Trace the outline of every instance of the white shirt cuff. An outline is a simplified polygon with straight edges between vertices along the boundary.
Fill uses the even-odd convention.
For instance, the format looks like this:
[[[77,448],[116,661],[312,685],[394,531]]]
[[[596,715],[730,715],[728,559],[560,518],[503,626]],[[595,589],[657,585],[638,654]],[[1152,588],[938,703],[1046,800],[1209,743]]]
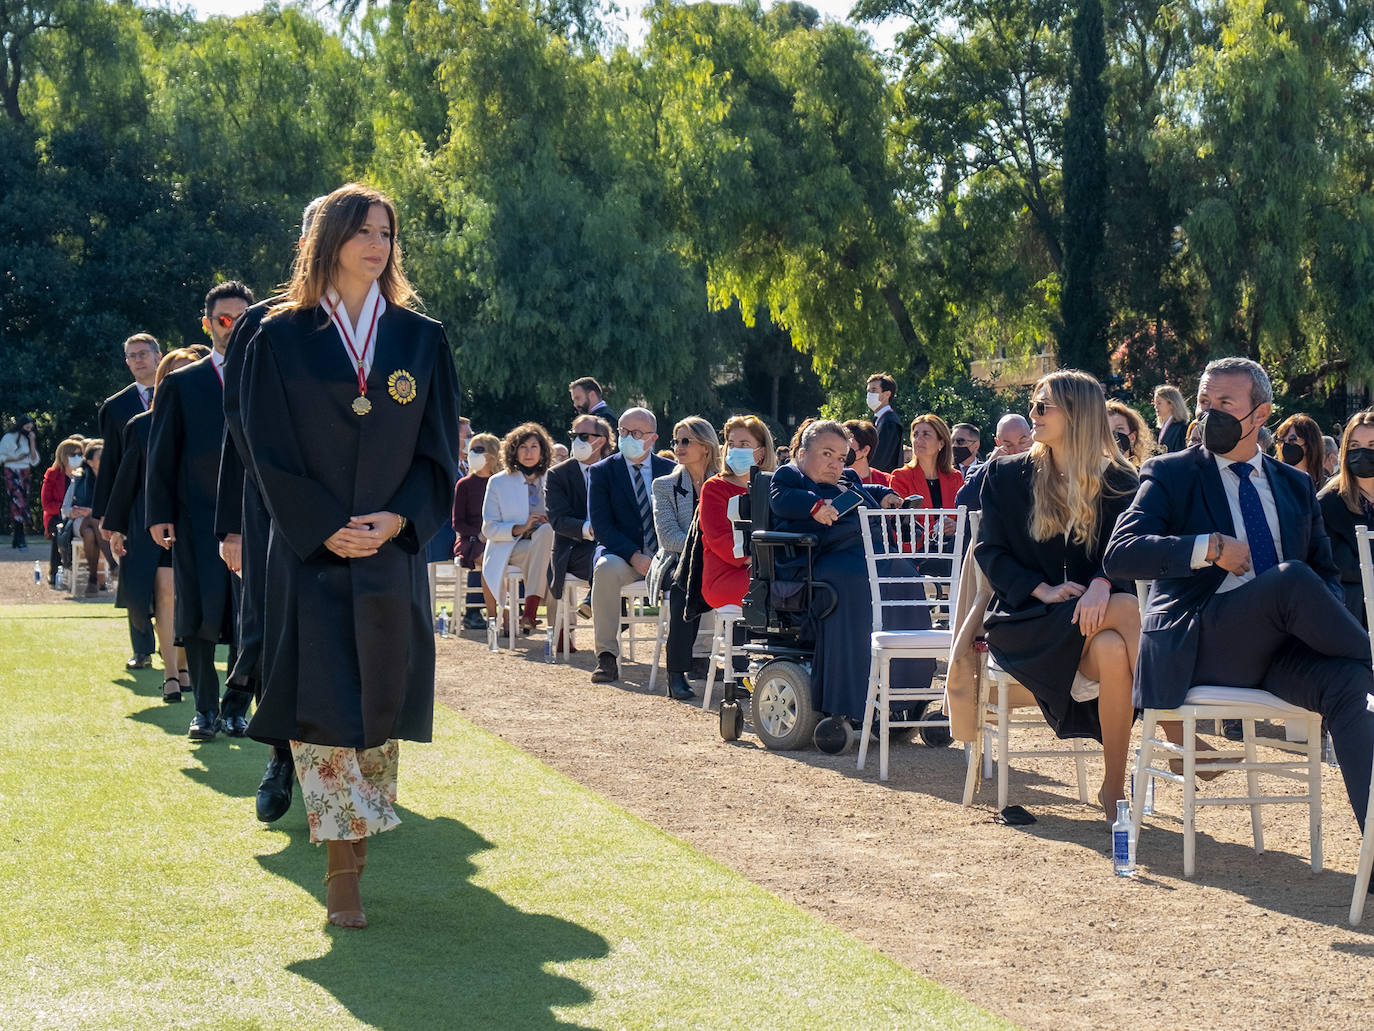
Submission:
[[[590,522],[586,521],[583,526],[582,532],[585,539],[590,541],[595,539]]]
[[[1210,534],[1206,534],[1195,537],[1191,560],[1191,568],[1195,570],[1202,568],[1208,564],[1206,557],[1210,541]]]

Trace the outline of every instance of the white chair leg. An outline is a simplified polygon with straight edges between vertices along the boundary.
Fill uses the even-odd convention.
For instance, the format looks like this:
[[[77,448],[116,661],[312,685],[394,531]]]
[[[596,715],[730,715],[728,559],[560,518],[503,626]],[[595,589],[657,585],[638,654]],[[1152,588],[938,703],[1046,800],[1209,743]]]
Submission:
[[[1195,834],[1196,802],[1196,717],[1190,716],[1184,718],[1183,795],[1184,846],[1184,877],[1192,877],[1195,872],[1195,853],[1196,849]]]
[[[999,813],[1007,807],[1009,788],[1009,722],[1010,716],[1007,691],[999,689],[998,714],[998,744],[997,759],[998,769],[997,806]]]
[[[1351,925],[1359,924],[1363,917],[1372,870],[1374,870],[1374,791],[1370,792],[1370,800],[1366,808],[1365,828],[1357,865],[1353,899],[1349,916]]]
[[[993,727],[988,724],[986,711],[982,715],[983,724],[980,731],[982,742],[981,758],[982,764],[982,775],[984,779],[992,780],[994,773]]]
[[[1321,773],[1321,753],[1323,738],[1321,731],[1321,718],[1314,716],[1308,719],[1309,823],[1311,865],[1313,872],[1320,872],[1323,868],[1323,856],[1321,826],[1322,804]]]
[[[513,653],[516,649],[518,638],[518,627],[517,610],[519,603],[519,578],[508,575],[506,592],[507,600],[509,636],[509,648]]]
[[[878,684],[879,752],[880,760],[880,781],[887,781],[888,776],[890,718],[891,662],[890,655],[882,655],[877,662]]]
[[[432,621],[437,608],[437,563],[428,563],[427,567],[428,571],[429,599],[429,611]]]
[[[710,657],[708,659],[708,670],[702,705],[703,712],[709,710],[713,693],[722,642],[722,626],[724,622],[723,618],[717,614],[715,618]]]
[[[866,695],[864,706],[864,717],[860,733],[857,760],[857,769],[862,772],[865,767],[876,699],[879,688],[878,679],[876,675],[878,660],[876,653],[871,652]],[[880,769],[880,779],[885,779],[884,771]]]
[[[1078,786],[1080,801],[1085,804],[1090,804],[1084,747],[1081,739],[1073,738],[1072,745],[1075,757]]]
[[[977,767],[980,761],[978,742],[981,742],[983,736],[980,732],[975,742],[966,742],[964,746],[966,758],[966,772],[964,790],[961,805],[967,807],[972,803],[977,777]]]
[[[1143,809],[1149,781],[1156,721],[1152,713],[1146,712],[1143,722],[1140,748],[1137,753],[1133,777],[1134,789],[1132,800],[1132,823],[1138,846],[1143,817]]]
[[[655,689],[655,684],[664,645],[668,614],[668,607],[666,597],[661,601],[659,617],[656,626],[653,659],[648,687],[651,694]]]
[[[1259,803],[1251,802],[1250,810],[1254,847],[1257,854],[1264,852],[1262,823]],[[1254,737],[1254,720],[1245,718],[1243,725],[1245,760],[1247,764],[1254,764],[1257,760],[1257,756]],[[1257,770],[1247,770],[1247,789],[1249,795],[1252,799],[1259,796],[1259,775]]]

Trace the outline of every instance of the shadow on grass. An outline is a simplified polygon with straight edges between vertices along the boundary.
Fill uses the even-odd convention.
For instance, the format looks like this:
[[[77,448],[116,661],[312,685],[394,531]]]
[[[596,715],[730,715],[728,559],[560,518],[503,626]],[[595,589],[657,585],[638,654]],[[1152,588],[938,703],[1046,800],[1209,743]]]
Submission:
[[[447,817],[426,818],[398,807],[404,824],[395,831],[371,839],[362,892],[370,926],[362,931],[329,927],[332,947],[325,956],[291,964],[288,969],[325,989],[362,1022],[385,1031],[410,1031],[417,1028],[519,1028],[525,1031],[584,1027],[556,1019],[551,1008],[587,1004],[594,995],[578,981],[546,971],[546,964],[607,957],[610,945],[600,935],[561,918],[521,911],[491,891],[473,884],[474,856],[494,846],[461,822]],[[267,871],[296,883],[320,901],[319,918],[323,925],[325,848],[310,845],[305,827],[298,828],[284,850],[258,859]]]

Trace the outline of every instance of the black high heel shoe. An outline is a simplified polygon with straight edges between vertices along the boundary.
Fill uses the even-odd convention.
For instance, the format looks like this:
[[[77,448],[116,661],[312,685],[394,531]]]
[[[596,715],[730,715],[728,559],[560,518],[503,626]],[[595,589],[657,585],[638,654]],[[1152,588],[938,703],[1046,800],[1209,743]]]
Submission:
[[[179,680],[175,678],[168,678],[164,681],[162,698],[165,703],[178,703],[182,701],[181,685]],[[167,688],[169,684],[177,686],[175,690],[169,692]]]
[[[669,672],[666,690],[667,696],[676,700],[689,700],[696,697],[695,693],[689,684],[685,672]]]

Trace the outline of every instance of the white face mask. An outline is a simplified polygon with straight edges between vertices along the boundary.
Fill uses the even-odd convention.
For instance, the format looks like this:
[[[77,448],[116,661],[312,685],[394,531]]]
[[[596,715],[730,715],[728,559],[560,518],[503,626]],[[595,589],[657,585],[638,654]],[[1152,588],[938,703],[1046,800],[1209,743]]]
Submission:
[[[68,457],[69,468],[76,469],[80,468],[83,463],[83,456],[79,455],[73,455]]]
[[[726,455],[726,465],[729,470],[737,475],[742,475],[748,472],[754,463],[754,448],[744,447],[730,447]]]
[[[879,393],[870,391],[866,395],[866,403],[872,412],[877,412],[881,406],[880,397]]]
[[[594,450],[590,441],[576,439],[571,443],[570,453],[573,458],[579,462],[585,463],[592,455]]]
[[[645,453],[647,446],[644,441],[628,436],[623,436],[620,440],[618,446],[620,451],[631,462],[638,461]]]
[[[486,461],[486,456],[484,452],[472,453],[470,451],[468,459],[469,472],[474,473],[478,473],[485,467]]]

